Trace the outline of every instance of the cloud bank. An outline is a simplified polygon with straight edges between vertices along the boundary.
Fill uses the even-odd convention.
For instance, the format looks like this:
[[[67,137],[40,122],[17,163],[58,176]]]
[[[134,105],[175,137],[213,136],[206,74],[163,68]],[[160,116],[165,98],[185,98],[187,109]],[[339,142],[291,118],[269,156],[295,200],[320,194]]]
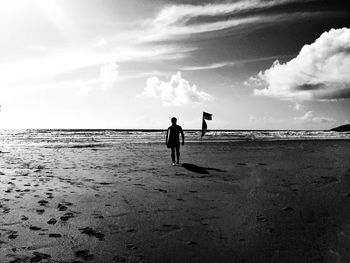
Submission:
[[[172,75],[169,82],[163,81],[156,77],[152,77],[147,79],[145,88],[141,95],[143,96],[150,97],[159,98],[165,106],[179,106],[195,102],[199,103],[209,101],[212,99],[212,96],[207,93],[203,91],[198,90],[196,86],[191,84],[186,80],[182,77],[180,72],[178,72],[174,75]]]
[[[328,32],[324,32],[314,43],[304,46],[296,57],[288,62],[281,64],[278,60],[268,69],[259,73],[257,76],[251,77],[248,83],[255,86],[260,86],[260,89],[255,89],[253,94],[272,97],[288,100],[329,100],[350,98],[350,28],[343,28],[341,29],[332,29]]]
[[[336,121],[336,120],[331,118],[325,117],[315,116],[313,112],[311,111],[307,111],[303,116],[299,117],[295,117],[294,119],[296,122],[307,123],[335,123]]]

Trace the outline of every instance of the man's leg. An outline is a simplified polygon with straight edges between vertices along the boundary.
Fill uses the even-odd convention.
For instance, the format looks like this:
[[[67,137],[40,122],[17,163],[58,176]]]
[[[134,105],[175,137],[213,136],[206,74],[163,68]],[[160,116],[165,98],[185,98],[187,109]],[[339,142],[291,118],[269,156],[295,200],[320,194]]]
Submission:
[[[175,164],[175,147],[171,147],[171,156],[173,164]]]
[[[180,152],[180,145],[177,145],[176,148],[177,162],[177,164],[179,164]]]

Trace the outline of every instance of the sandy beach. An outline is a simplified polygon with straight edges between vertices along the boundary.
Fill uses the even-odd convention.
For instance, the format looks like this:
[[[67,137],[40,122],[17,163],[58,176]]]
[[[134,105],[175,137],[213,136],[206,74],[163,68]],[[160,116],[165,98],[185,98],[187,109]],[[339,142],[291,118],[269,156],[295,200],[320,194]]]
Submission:
[[[190,143],[181,148],[181,165],[172,167],[169,150],[161,143],[122,143],[107,147],[46,148],[38,147],[16,147],[0,154],[0,262],[200,262],[350,262],[350,141],[342,140],[295,141],[263,141],[212,143]]]

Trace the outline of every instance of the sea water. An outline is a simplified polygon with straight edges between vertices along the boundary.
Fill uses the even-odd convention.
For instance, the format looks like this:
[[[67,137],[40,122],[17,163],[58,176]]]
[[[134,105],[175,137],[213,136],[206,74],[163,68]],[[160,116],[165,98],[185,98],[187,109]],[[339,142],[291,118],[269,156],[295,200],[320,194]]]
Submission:
[[[0,130],[0,147],[4,148],[20,146],[54,148],[106,147],[120,143],[165,143],[166,130],[115,130],[107,129],[85,130],[59,129],[25,129],[21,130]],[[216,130],[208,131],[203,138],[200,130],[185,130],[186,143],[207,142],[205,143],[215,142],[220,143],[241,141],[286,140],[323,140],[350,139],[350,132],[341,133],[332,131],[316,130]]]

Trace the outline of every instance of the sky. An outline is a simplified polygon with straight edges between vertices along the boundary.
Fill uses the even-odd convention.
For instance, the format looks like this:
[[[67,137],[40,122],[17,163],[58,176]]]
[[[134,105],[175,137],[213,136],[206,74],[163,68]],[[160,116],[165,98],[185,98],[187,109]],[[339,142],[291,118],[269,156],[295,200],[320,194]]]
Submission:
[[[183,129],[201,129],[202,111],[213,114],[213,119],[208,122],[208,129],[328,129],[350,122],[350,4],[348,0],[254,0],[212,1],[186,0],[0,0],[0,129],[13,128],[162,129],[169,127],[171,117],[175,116]]]

